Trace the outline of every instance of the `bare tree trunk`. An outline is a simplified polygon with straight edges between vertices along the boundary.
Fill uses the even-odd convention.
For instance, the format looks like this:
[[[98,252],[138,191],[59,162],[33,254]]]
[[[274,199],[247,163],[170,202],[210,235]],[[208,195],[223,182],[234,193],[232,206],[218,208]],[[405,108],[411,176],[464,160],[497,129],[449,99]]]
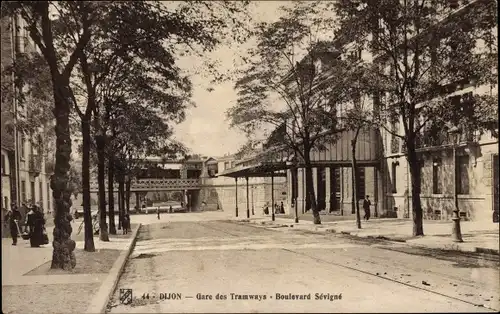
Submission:
[[[126,209],[127,210],[124,212],[128,214],[130,210],[130,206],[131,188],[131,179],[129,178],[125,183],[125,197]]]
[[[113,153],[110,153],[108,161],[108,201],[109,229],[109,233],[115,235],[117,234],[116,230],[114,214],[115,213],[114,208],[114,158],[112,154]]]
[[[82,119],[81,125],[82,129],[83,144],[82,157],[82,190],[84,218],[84,235],[85,241],[84,246],[84,250],[90,252],[94,252],[95,248],[93,238],[93,233],[91,212],[90,181],[90,143],[91,139],[90,128],[90,116],[86,114]]]
[[[98,163],[98,178],[99,200],[99,210],[100,214],[99,219],[99,227],[100,225],[99,237],[101,241],[109,241],[108,228],[106,221],[106,205],[105,182],[105,157],[104,153],[105,145],[105,140],[103,135],[97,135],[96,138],[97,153]]]
[[[313,224],[321,224],[321,218],[318,210],[315,193],[314,188],[312,169],[312,167],[309,155],[310,153],[310,149],[304,149],[305,157],[304,162],[305,160],[306,182],[306,189],[309,199],[313,216]]]
[[[125,192],[123,176],[120,174],[118,178],[118,182],[119,184],[118,188],[119,188],[118,194],[119,212],[119,219],[118,230],[121,230],[123,226],[122,225],[124,214],[124,196]]]
[[[56,124],[55,128],[56,142],[55,162],[54,173],[51,177],[51,181],[50,185],[53,192],[54,206],[54,212],[53,251],[51,269],[63,269],[68,270],[73,269],[76,265],[76,260],[74,252],[76,245],[75,241],[71,240],[72,227],[70,222],[72,219],[70,212],[71,202],[70,198],[71,194],[68,184],[68,173],[70,168],[71,148],[71,142],[69,122],[70,104],[68,99],[63,96],[65,94],[58,82],[53,75],[54,113]]]
[[[355,206],[357,229],[361,229],[360,207],[358,197],[359,193],[358,192],[358,168],[356,156],[356,149],[357,137],[359,133],[359,128],[354,137],[351,141],[352,163],[352,203],[354,208]]]
[[[423,214],[421,205],[420,194],[421,183],[420,172],[420,165],[415,148],[414,142],[409,139],[407,145],[407,158],[409,165],[410,169],[411,181],[411,195],[413,226],[413,236],[424,236],[423,227]]]

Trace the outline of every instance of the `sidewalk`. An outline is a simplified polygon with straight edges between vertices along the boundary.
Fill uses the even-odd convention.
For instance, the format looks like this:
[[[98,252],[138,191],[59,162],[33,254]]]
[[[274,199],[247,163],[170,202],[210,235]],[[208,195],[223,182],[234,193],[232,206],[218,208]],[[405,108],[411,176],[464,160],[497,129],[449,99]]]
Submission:
[[[47,228],[50,244],[37,248],[31,248],[29,242],[19,238],[17,246],[12,246],[12,239],[2,239],[2,313],[44,313],[48,312],[69,313],[94,313],[103,312],[107,303],[109,294],[113,293],[115,286],[127,259],[135,243],[140,224],[132,225],[133,232],[128,235],[117,235],[110,236],[110,242],[101,242],[98,237],[94,237],[95,252],[83,252],[83,234],[79,236],[72,235],[72,239],[76,242],[75,254],[77,258],[77,264],[74,270],[70,272],[50,269],[50,263],[52,259],[52,227]]]
[[[409,245],[414,246],[447,250],[454,250],[470,252],[479,252],[499,255],[499,224],[490,222],[485,223],[468,221],[461,221],[461,230],[464,243],[454,243],[451,238],[452,221],[424,221],[424,237],[412,237],[412,221],[407,219],[398,219],[390,218],[362,221],[362,229],[357,229],[355,220],[349,220],[330,222],[324,222],[320,225],[315,225],[310,221],[303,220],[298,223],[294,223],[294,219],[277,217],[273,223],[269,217],[264,218],[236,219],[233,220],[244,222],[275,228],[282,230],[300,230],[316,232],[324,232],[346,234],[362,238],[379,238],[394,241],[403,242]]]

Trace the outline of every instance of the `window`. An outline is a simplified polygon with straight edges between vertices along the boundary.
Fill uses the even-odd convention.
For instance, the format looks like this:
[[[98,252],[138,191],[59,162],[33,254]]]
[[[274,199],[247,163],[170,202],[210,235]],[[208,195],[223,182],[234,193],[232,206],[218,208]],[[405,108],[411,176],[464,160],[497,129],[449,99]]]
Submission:
[[[458,194],[469,194],[469,172],[468,174],[469,166],[469,156],[465,155],[467,156],[458,156],[457,159],[457,165],[458,187],[457,185]]]
[[[26,139],[24,134],[21,135],[20,148],[20,158],[23,160],[25,160],[26,156],[25,145],[26,147]]]
[[[35,182],[30,182],[30,188],[31,198],[31,202],[34,203],[36,202],[35,193]]]
[[[7,196],[4,196],[4,202],[3,200],[4,206],[5,209],[9,209],[9,200]]]
[[[398,133],[399,125],[398,121],[396,121],[392,123],[391,128],[392,133],[391,136],[391,153],[396,154],[394,153],[399,153],[399,138],[393,134],[399,134]]]
[[[187,178],[190,179],[197,179],[199,178],[201,174],[201,170],[195,169],[188,169],[187,172]]]
[[[224,170],[231,168],[230,167],[230,162],[225,162],[224,165]]]
[[[360,200],[365,198],[365,192],[366,194],[365,187],[365,168],[359,168],[358,171],[358,175],[357,184],[356,189],[357,187],[358,199]]]
[[[7,175],[6,164],[6,156],[2,154],[1,157],[1,173],[5,175],[6,173]]]
[[[21,182],[21,200],[22,202],[26,202],[27,201],[26,188],[26,182],[27,181],[23,180]]]
[[[433,160],[432,169],[432,180],[433,194],[442,194],[442,162],[440,158],[436,158]]]
[[[215,162],[214,164],[211,164],[207,165],[208,175],[211,177],[215,177],[217,175],[218,171],[218,166]]]
[[[397,173],[397,166],[400,164],[397,162],[393,162],[391,166],[391,170],[392,188],[392,193],[397,193]]]
[[[350,56],[353,60],[358,61],[356,60],[361,60],[362,52],[362,48],[355,48],[350,52]]]
[[[373,105],[374,113],[375,117],[379,118],[380,117],[381,105],[381,100],[380,93],[379,91],[375,91],[373,95]]]
[[[23,19],[20,17],[18,17],[16,23],[15,22],[16,32],[16,52],[19,53],[24,53],[25,51],[25,44],[26,36],[26,31]]]
[[[335,192],[339,194],[340,196],[341,188],[341,179],[340,168],[336,167],[337,168],[334,168],[335,187]]]

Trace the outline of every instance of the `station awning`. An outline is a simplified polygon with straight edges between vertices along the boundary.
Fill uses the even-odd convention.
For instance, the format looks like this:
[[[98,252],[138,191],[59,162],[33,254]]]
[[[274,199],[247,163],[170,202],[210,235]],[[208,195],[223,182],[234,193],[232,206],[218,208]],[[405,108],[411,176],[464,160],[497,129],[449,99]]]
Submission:
[[[282,171],[292,167],[285,162],[261,162],[256,164],[247,166],[236,167],[231,169],[228,169],[217,175],[236,178],[241,177],[272,177],[270,176],[279,177],[286,177],[286,173]]]

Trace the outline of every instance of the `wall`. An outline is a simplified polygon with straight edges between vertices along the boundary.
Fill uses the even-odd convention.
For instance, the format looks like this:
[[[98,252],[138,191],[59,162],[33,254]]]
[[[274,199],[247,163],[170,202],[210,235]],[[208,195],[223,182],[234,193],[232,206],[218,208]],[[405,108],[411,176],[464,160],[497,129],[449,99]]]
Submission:
[[[6,150],[2,149],[1,150],[1,154],[5,161],[5,169],[2,169],[2,183],[1,181],[2,187],[2,198],[1,202],[2,206],[1,207],[6,209],[10,209],[10,205],[12,201],[11,196],[11,192],[10,179],[11,171],[9,163],[8,154]]]
[[[19,149],[19,182],[21,202],[27,202],[32,201],[40,204],[45,212],[50,213],[53,211],[53,201],[52,190],[50,187],[50,174],[45,172],[45,158],[42,158],[41,166],[41,170],[38,176],[36,176],[32,173],[29,172],[29,160],[32,148],[29,140],[26,140],[24,144],[25,156],[21,155],[21,149]],[[21,188],[24,180],[25,197],[23,197],[23,188]],[[23,145],[21,140],[21,136],[19,136],[19,145]],[[31,183],[34,182],[34,192],[32,189]]]
[[[498,154],[498,142],[490,137],[486,136],[480,141],[477,149],[466,147],[457,148],[457,156],[464,155],[469,155],[468,173],[469,177],[469,195],[458,195],[459,209],[467,215],[467,219],[478,221],[492,221],[493,201],[493,171],[492,167],[493,155]],[[420,154],[423,160],[421,194],[422,207],[424,214],[424,219],[435,219],[430,214],[437,210],[441,212],[436,219],[450,220],[453,214],[454,204],[454,170],[452,149],[438,148],[439,150]],[[397,207],[398,217],[411,217],[412,210],[411,205],[411,191],[409,183],[410,177],[408,164],[404,156],[384,159],[389,170],[393,162],[399,162],[395,179],[388,170],[386,199],[388,208]],[[435,157],[440,157],[442,162],[442,193],[433,195],[433,183],[432,164]],[[397,193],[392,193],[392,184],[396,181]]]
[[[202,181],[204,186],[209,186],[202,189],[201,197],[211,208],[218,203],[219,209],[231,213],[235,216],[236,208],[236,184],[234,178],[226,177],[219,177],[215,178],[206,178]],[[262,216],[264,207],[266,203],[271,204],[271,178],[249,178],[248,185],[248,204],[251,213],[252,205],[253,205],[255,216]],[[238,209],[239,217],[246,217],[247,203],[247,197],[246,180],[243,178],[238,178]],[[282,201],[286,203],[286,188],[286,178],[275,178],[274,185],[275,202],[279,204]]]

